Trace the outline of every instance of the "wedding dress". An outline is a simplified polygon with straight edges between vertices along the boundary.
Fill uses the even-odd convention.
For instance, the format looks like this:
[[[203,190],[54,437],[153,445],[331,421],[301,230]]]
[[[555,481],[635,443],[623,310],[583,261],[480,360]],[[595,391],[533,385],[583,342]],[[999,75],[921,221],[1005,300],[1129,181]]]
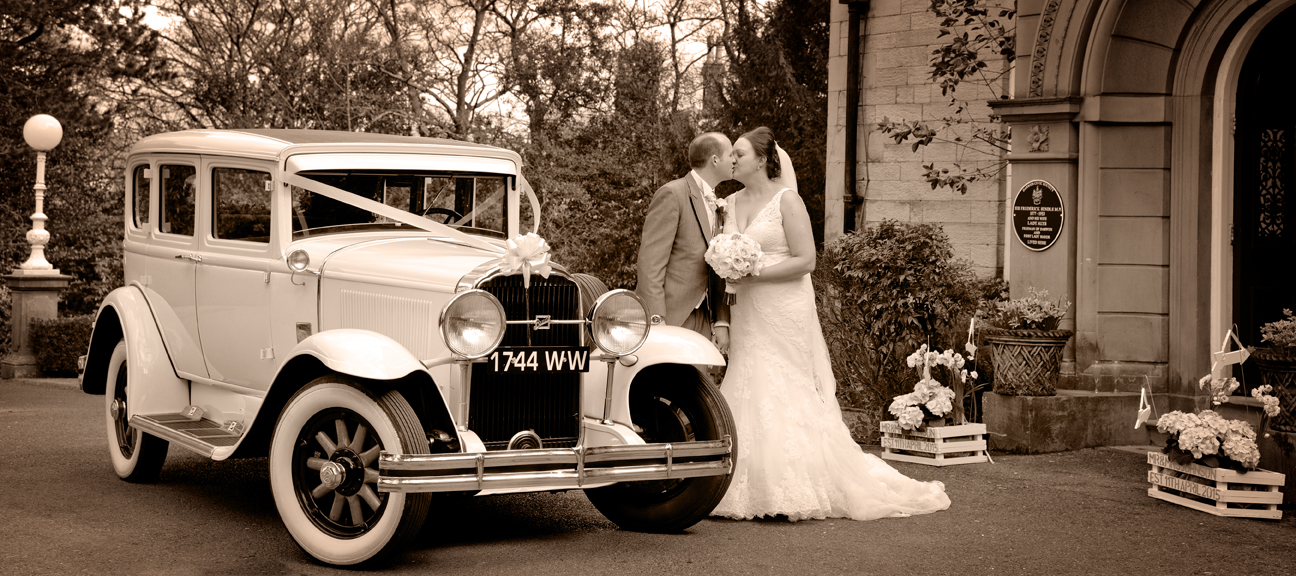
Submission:
[[[941,482],[921,482],[906,477],[874,455],[863,452],[850,436],[834,394],[835,382],[817,315],[810,275],[786,281],[737,284],[731,319],[729,364],[721,388],[736,421],[738,453],[735,474],[725,496],[712,515],[738,519],[785,515],[791,520],[837,518],[864,520],[928,513],[948,509],[950,501]],[[791,257],[779,204],[785,189],[776,194],[742,232],[760,243],[766,268]],[[739,232],[733,210],[726,211],[724,233]]]

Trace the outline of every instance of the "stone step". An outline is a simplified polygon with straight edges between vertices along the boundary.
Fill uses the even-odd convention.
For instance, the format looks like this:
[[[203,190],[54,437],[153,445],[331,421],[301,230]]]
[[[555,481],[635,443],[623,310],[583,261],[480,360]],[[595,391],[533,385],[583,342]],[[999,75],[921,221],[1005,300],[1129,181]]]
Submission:
[[[1163,445],[1165,436],[1156,432],[1155,427],[1134,426],[1139,406],[1140,394],[1136,392],[1103,392],[1060,390],[1056,396],[1002,396],[992,392],[985,394],[985,421],[988,429],[991,450],[1019,453],[1044,453],[1114,445]],[[1156,407],[1154,417],[1170,410],[1182,401],[1163,394],[1155,394],[1150,397]]]

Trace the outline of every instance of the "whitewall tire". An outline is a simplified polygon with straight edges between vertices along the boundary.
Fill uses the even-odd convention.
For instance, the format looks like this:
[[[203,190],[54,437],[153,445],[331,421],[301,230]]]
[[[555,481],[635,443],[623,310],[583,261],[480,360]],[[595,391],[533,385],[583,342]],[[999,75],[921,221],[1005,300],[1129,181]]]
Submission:
[[[400,454],[428,454],[427,441],[415,413],[400,393],[393,390],[379,396],[355,380],[339,375],[329,375],[314,380],[290,399],[279,417],[272,435],[269,460],[272,494],[283,523],[298,545],[310,555],[327,564],[348,565],[376,562],[399,550],[421,529],[431,500],[427,494],[378,493],[376,485],[379,451]]]
[[[156,480],[163,464],[169,447],[168,442],[129,426],[129,412],[127,408],[128,372],[128,352],[125,340],[120,340],[114,349],[110,358],[105,383],[105,413],[110,459],[115,471],[122,479],[133,482],[151,482]]]

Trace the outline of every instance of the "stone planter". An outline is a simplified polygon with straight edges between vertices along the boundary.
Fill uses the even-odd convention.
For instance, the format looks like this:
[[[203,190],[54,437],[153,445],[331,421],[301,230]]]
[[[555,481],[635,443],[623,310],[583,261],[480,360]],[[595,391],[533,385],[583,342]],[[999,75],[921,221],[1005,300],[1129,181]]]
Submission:
[[[1147,461],[1150,466],[1147,479],[1151,485],[1147,493],[1152,497],[1219,516],[1271,519],[1280,520],[1283,514],[1278,508],[1283,498],[1281,488],[1285,482],[1285,474],[1262,470],[1255,470],[1244,473],[1194,464],[1180,465],[1173,462],[1163,453],[1149,451]]]
[[[1014,330],[994,328],[985,328],[983,333],[987,344],[991,345],[994,368],[993,392],[1002,395],[1051,396],[1056,394],[1063,348],[1072,335],[1071,330]]]
[[[1279,399],[1281,412],[1270,421],[1270,428],[1285,432],[1296,432],[1296,358],[1278,355],[1268,348],[1257,348],[1251,359],[1260,373],[1262,384],[1273,386],[1273,395]]]

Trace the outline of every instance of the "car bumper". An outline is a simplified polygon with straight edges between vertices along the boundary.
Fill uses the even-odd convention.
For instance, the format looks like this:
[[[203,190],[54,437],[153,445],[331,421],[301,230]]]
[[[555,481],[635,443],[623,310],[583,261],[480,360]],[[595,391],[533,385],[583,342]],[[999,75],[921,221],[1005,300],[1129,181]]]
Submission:
[[[458,454],[424,455],[381,454],[379,460],[380,475],[377,484],[379,492],[408,493],[527,489],[564,490],[606,485],[612,483],[730,475],[733,466],[732,439],[727,435],[723,440],[661,444],[627,445],[569,449],[540,449]]]

